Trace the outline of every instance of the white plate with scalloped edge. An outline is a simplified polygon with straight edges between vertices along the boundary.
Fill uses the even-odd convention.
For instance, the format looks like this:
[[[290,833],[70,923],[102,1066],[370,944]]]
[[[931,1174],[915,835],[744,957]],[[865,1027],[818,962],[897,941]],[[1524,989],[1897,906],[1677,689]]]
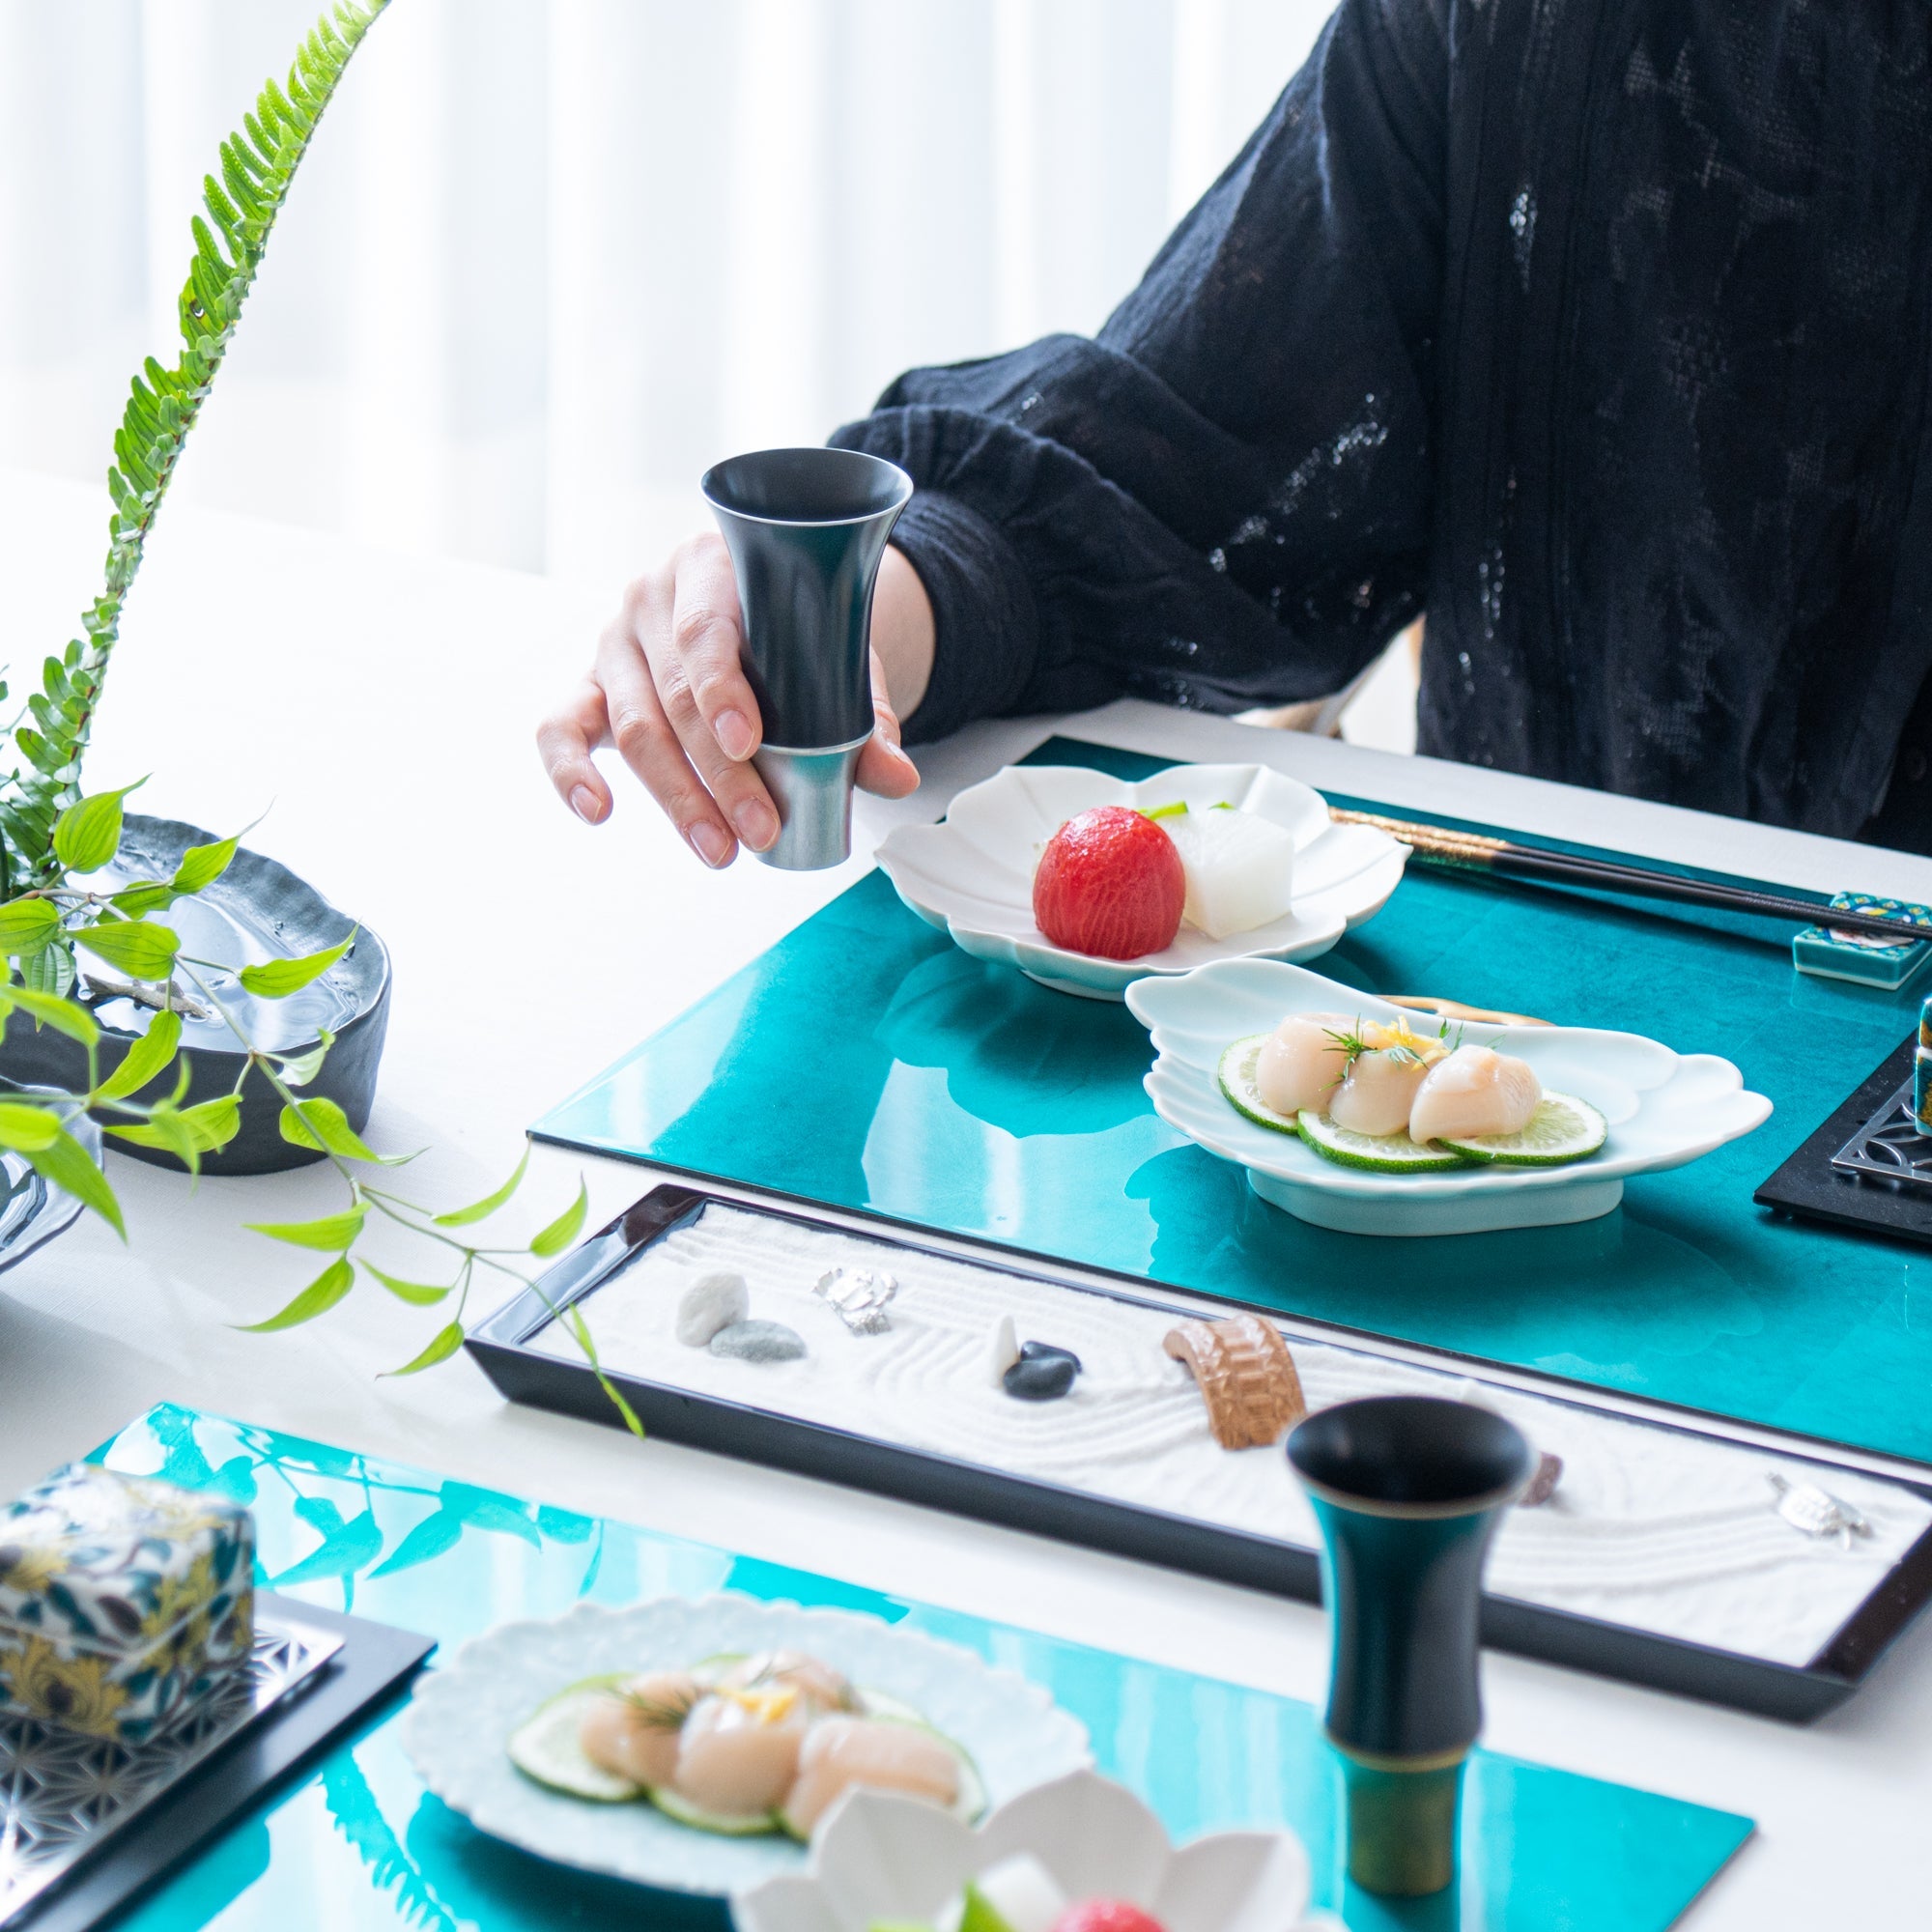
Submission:
[[[815,1834],[808,1878],[762,1886],[733,1899],[733,1922],[741,1932],[868,1932],[879,1925],[934,1925],[969,1881],[1022,1854],[1035,1859],[1065,1896],[1075,1901],[1122,1899],[1151,1915],[1167,1932],[1346,1932],[1338,1918],[1305,1916],[1310,1889],[1310,1861],[1300,1841],[1288,1830],[1221,1832],[1175,1849],[1157,1816],[1125,1787],[1085,1771],[1037,1786],[972,1830],[937,1809],[881,1792],[854,1791],[841,1799]]]
[[[1303,968],[1269,959],[1220,962],[1176,979],[1141,979],[1127,991],[1126,1005],[1151,1032],[1157,1058],[1143,1083],[1160,1117],[1207,1151],[1245,1167],[1254,1192],[1304,1221],[1343,1232],[1391,1236],[1459,1234],[1579,1221],[1609,1212],[1620,1203],[1626,1177],[1678,1167],[1755,1129],[1772,1112],[1771,1100],[1746,1089],[1738,1066],[1713,1054],[1681,1054],[1640,1035],[1584,1028],[1465,1024],[1460,1036],[1470,1044],[1497,1045],[1527,1062],[1547,1087],[1584,1098],[1605,1116],[1610,1131],[1603,1150],[1579,1161],[1552,1168],[1466,1167],[1407,1174],[1380,1174],[1342,1166],[1314,1152],[1299,1137],[1251,1122],[1227,1100],[1217,1079],[1221,1054],[1236,1038],[1270,1031],[1292,1012],[1340,1011],[1387,1022],[1418,1015]]]
[[[1264,765],[1178,765],[1135,784],[1085,767],[1012,766],[959,793],[938,825],[897,827],[880,845],[876,857],[907,906],[974,956],[1014,966],[1043,984],[1088,997],[1120,1000],[1139,978],[1181,974],[1216,960],[1254,956],[1301,959],[1318,956],[1382,907],[1402,877],[1408,848],[1373,827],[1334,823],[1319,792]],[[1118,805],[1145,810],[1179,801],[1199,811],[1223,801],[1288,829],[1296,845],[1291,911],[1269,924],[1217,941],[1186,926],[1164,951],[1125,961],[1094,957],[1051,945],[1033,919],[1032,886],[1041,847],[1070,817],[1097,806]]]
[[[992,1806],[1092,1761],[1086,1729],[1038,1687],[965,1649],[871,1616],[722,1594],[700,1599],[665,1598],[625,1607],[582,1603],[559,1618],[503,1624],[464,1645],[449,1664],[420,1677],[404,1720],[402,1743],[428,1789],[482,1831],[545,1859],[668,1890],[716,1897],[806,1867],[806,1848],[783,1836],[724,1837],[678,1824],[644,1802],[602,1803],[575,1799],[534,1783],[514,1768],[505,1748],[508,1736],[550,1697],[588,1676],[686,1667],[708,1657],[790,1648],[820,1658],[859,1685],[898,1698],[970,1753]]]

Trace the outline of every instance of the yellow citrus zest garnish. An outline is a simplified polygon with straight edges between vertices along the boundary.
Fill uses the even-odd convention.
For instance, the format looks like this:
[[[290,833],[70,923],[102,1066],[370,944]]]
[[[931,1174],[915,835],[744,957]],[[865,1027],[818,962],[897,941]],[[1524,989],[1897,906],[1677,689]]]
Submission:
[[[1369,1022],[1359,1029],[1363,1045],[1372,1050],[1402,1050],[1428,1065],[1446,1056],[1447,1048],[1441,1039],[1425,1037],[1414,1033],[1406,1021],[1398,1020],[1391,1024]]]
[[[719,1693],[745,1709],[757,1722],[771,1724],[782,1722],[791,1714],[799,1699],[799,1691],[796,1686],[754,1687],[723,1690]]]

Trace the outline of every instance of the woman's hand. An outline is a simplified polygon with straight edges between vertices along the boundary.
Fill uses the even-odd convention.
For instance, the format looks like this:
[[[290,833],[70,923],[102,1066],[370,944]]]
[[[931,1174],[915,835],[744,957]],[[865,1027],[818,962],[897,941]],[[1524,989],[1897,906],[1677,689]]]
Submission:
[[[728,554],[721,537],[706,533],[689,539],[665,565],[631,584],[620,611],[602,635],[591,669],[538,727],[537,746],[557,792],[585,822],[600,824],[612,810],[612,796],[590,753],[612,745],[703,862],[714,868],[729,865],[741,841],[757,852],[769,848],[779,834],[778,814],[751,760],[762,737],[758,706],[740,666],[741,613]],[[858,762],[858,785],[886,797],[902,797],[918,787],[918,773],[902,750],[895,693],[909,713],[923,695],[932,661],[933,617],[923,587],[906,556],[889,547],[874,592],[871,654],[875,728]]]

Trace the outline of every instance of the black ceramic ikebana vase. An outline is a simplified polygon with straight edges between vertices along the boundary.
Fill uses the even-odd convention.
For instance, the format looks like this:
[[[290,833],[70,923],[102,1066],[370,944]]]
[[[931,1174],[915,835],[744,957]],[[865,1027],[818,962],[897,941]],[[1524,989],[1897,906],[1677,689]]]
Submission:
[[[181,936],[183,952],[232,967],[323,951],[356,933],[354,948],[316,980],[284,1000],[257,1000],[242,988],[233,971],[205,975],[213,993],[240,1017],[256,1046],[281,1059],[315,1048],[325,1028],[334,1041],[302,1096],[333,1099],[359,1134],[371,1113],[391,989],[388,954],[380,939],[338,911],[304,882],[272,860],[241,848],[219,879],[199,894],[177,901],[165,916]],[[258,1067],[249,1067],[243,1089],[240,1130],[227,1146],[201,1158],[202,1173],[236,1176],[283,1171],[326,1158],[320,1150],[292,1145],[278,1131],[282,1103]],[[76,1041],[16,1010],[8,1017],[0,1048],[0,1076],[19,1084],[86,1091],[87,1057]],[[213,1014],[185,1017],[180,1056],[190,1076],[183,1106],[233,1093],[247,1057],[223,1020]],[[169,879],[188,845],[214,843],[214,835],[179,821],[128,814],[113,871],[127,878]],[[146,1027],[152,1011],[126,993],[100,990],[116,980],[83,954],[81,994],[101,1029],[99,1059],[102,1074],[112,1071]],[[181,1167],[174,1153],[109,1139],[114,1150],[161,1166]],[[171,1067],[136,1097],[149,1101],[172,1093],[179,1069]]]
[[[1324,1724],[1342,1758],[1347,1790],[1349,1872],[1357,1886],[1382,1895],[1418,1896],[1442,1890],[1455,1875],[1459,1796],[1463,1763],[1481,1729],[1478,1630],[1481,1574],[1493,1529],[1534,1472],[1535,1457],[1522,1435],[1501,1416],[1473,1405],[1418,1397],[1378,1397],[1319,1410],[1290,1433],[1286,1452],[1311,1497],[1324,1541],[1322,1576],[1332,1633],[1331,1683]]]
[[[870,608],[876,577],[892,526],[911,497],[913,482],[903,469],[859,451],[809,447],[755,451],[719,463],[700,481],[731,554],[743,618],[743,666],[760,707],[764,738],[753,761],[778,808],[781,830],[763,862],[784,869],[815,869],[838,864],[850,854],[850,796],[860,753],[874,728],[869,659]]]

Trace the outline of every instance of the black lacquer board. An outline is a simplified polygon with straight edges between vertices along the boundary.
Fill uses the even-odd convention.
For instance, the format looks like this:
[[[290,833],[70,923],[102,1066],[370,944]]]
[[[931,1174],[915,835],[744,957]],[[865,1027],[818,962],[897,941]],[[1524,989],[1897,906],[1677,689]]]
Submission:
[[[1916,1034],[1887,1058],[1754,1193],[1753,1201],[1775,1211],[1871,1234],[1932,1245],[1932,1187],[1848,1174],[1833,1167],[1833,1158],[1912,1075]]]
[[[644,1379],[605,1364],[605,1372],[630,1402],[646,1431],[661,1438],[1288,1598],[1320,1601],[1319,1564],[1313,1549],[1101,1496]],[[1492,1595],[1483,1601],[1482,1640],[1494,1648],[1790,1721],[1809,1721],[1857,1690],[1887,1647],[1932,1599],[1932,1529],[1919,1538],[1821,1651],[1801,1668]],[[587,1364],[530,1347],[556,1310],[589,1296],[640,1252],[715,1203],[864,1236],[1149,1307],[1163,1285],[1095,1270],[1076,1278],[1047,1260],[979,1242],[956,1241],[939,1249],[874,1216],[827,1216],[806,1204],[750,1191],[726,1196],[681,1183],[655,1187],[469,1334],[466,1346],[507,1398],[616,1428],[623,1422]],[[1368,1353],[1384,1353],[1483,1381],[1488,1366],[1442,1350],[1391,1349],[1378,1338],[1322,1323],[1296,1321],[1291,1331]],[[1550,1376],[1517,1374],[1500,1385],[1600,1412],[1630,1416],[1634,1408],[1603,1403],[1588,1387]],[[1735,1442],[1727,1428],[1701,1428],[1694,1412],[1644,1404],[1637,1420]],[[1768,1452],[1838,1468],[1828,1448],[1804,1438],[1758,1434]],[[1902,1488],[1932,1498],[1932,1489],[1906,1482]]]
[[[435,1646],[432,1638],[303,1604],[290,1605],[301,1623],[341,1637],[341,1648],[318,1671],[314,1682],[264,1716],[145,1808],[67,1878],[5,1924],[5,1932],[89,1932],[117,1918],[125,1908],[267,1798],[269,1793],[406,1688]]]

